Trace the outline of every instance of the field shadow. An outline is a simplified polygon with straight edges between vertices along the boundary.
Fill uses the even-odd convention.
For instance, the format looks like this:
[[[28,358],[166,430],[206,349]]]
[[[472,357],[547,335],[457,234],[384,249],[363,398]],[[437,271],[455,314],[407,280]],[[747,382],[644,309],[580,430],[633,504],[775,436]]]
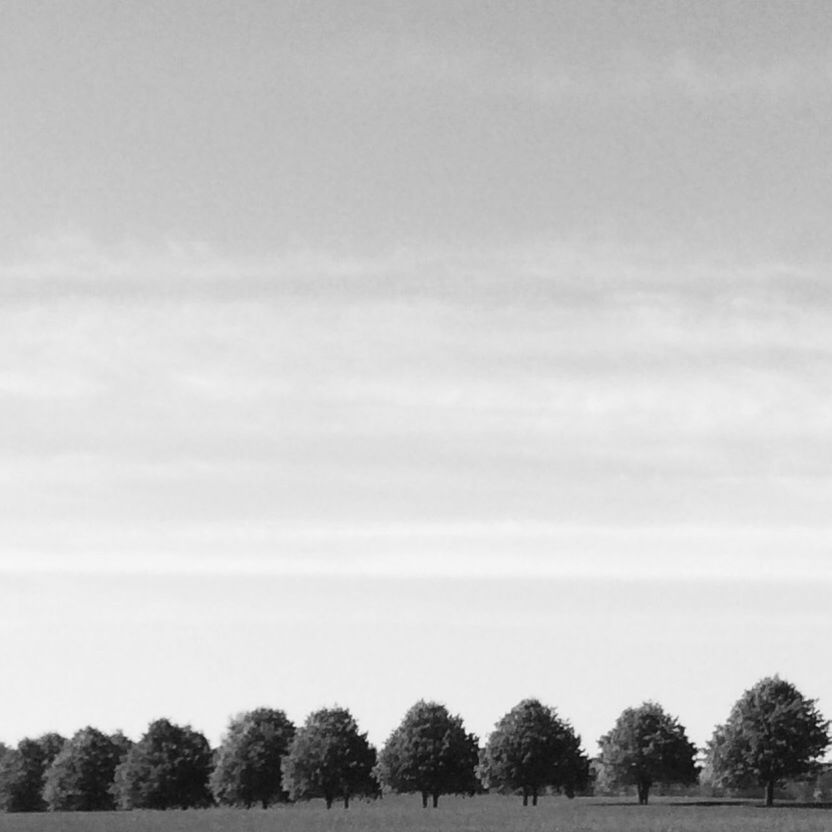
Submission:
[[[661,800],[648,804],[648,808],[655,806],[670,807],[709,808],[736,807],[789,810],[806,809],[831,811],[832,807],[832,802],[812,802],[778,801],[771,807],[766,807],[763,802],[753,800],[733,799],[725,800]],[[620,808],[632,807],[637,808],[643,808],[634,800],[612,800],[597,804],[598,805]]]
[[[693,800],[675,801],[667,805],[676,805],[690,807],[707,807],[705,808],[732,806],[747,806],[752,805],[748,801],[738,800],[732,800]]]
[[[683,807],[699,807],[712,808],[736,806],[745,806],[756,805],[748,801],[738,800],[660,800],[649,803],[647,807],[648,809],[655,806],[666,807],[678,806]],[[626,807],[643,808],[636,800],[621,800],[619,801],[605,801],[596,805],[620,808]]]
[[[673,806],[715,808],[737,806],[750,808],[792,810],[799,809],[832,810],[832,802],[808,802],[786,801],[777,801],[770,807],[766,807],[764,803],[759,801],[736,799],[738,800],[684,800],[668,802],[660,805]],[[617,805],[626,805],[622,803]]]

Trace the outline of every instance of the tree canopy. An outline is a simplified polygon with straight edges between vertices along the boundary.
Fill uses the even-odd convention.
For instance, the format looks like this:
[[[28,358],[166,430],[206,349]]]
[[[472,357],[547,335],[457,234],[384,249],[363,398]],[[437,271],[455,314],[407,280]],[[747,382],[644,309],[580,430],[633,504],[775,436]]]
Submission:
[[[560,719],[555,709],[542,705],[537,699],[525,699],[498,721],[486,747],[483,774],[490,786],[498,789],[522,792],[524,806],[531,795],[533,805],[537,805],[538,794],[548,787],[560,789],[571,798],[578,789],[585,787],[588,777],[588,759],[580,747],[580,740],[569,723]]]
[[[829,723],[823,719],[816,706],[816,700],[806,699],[792,683],[775,676],[763,679],[744,693],[734,706],[726,723],[717,727],[708,747],[708,765],[716,785],[740,787],[755,783],[765,787],[766,805],[773,805],[775,787],[786,779],[795,779],[817,773],[820,759],[830,742]]]
[[[675,718],[667,714],[660,705],[654,702],[646,702],[637,708],[628,708],[623,711],[612,730],[600,739],[602,766],[612,782],[619,785],[636,785],[639,803],[647,805],[651,787],[655,784],[694,784],[698,774],[695,762],[696,748],[688,739],[684,728]]]
[[[258,803],[265,808],[272,803],[285,800],[288,796],[282,785],[281,772],[281,760],[288,752],[290,744],[295,734],[295,727],[282,711],[263,708],[242,714],[231,720],[227,733],[217,753],[215,769],[211,777],[211,788],[217,802],[226,805],[240,805],[248,807]]]
[[[427,806],[429,796],[436,807],[440,795],[472,793],[477,789],[476,771],[479,759],[477,738],[465,730],[461,716],[451,716],[445,706],[435,702],[418,701],[406,714],[401,724],[391,734],[380,755],[379,771],[382,780],[393,790],[400,793],[421,793],[423,806]]]
[[[354,797],[380,797],[380,783],[396,793],[419,793],[425,808],[445,794],[473,794],[483,788],[522,796],[524,806],[554,789],[570,797],[587,787],[591,776],[599,793],[635,787],[640,804],[647,804],[653,786],[702,784],[708,790],[765,788],[766,804],[772,805],[778,785],[801,799],[821,799],[830,765],[821,761],[832,740],[830,728],[813,699],[808,699],[792,684],[776,676],[762,679],[735,703],[725,723],[716,727],[698,776],[696,750],[679,721],[653,700],[623,711],[610,731],[599,739],[600,755],[590,763],[571,724],[537,699],[524,699],[498,720],[485,748],[443,704],[422,700],[413,704],[377,755],[348,709],[337,707],[315,710],[298,730],[281,710],[261,708],[233,716],[215,754],[203,734],[165,719],[154,721],[135,745],[120,732],[109,736],[89,726],[67,740],[55,733],[21,740],[13,750],[0,742],[0,811],[15,812],[186,808],[222,805],[266,808],[279,801],[322,798],[329,809],[339,799],[347,808]]]
[[[282,769],[284,786],[293,800],[323,797],[329,809],[335,799],[342,799],[346,809],[353,796],[375,796],[378,792],[378,786],[373,773],[376,762],[376,750],[368,743],[366,733],[359,733],[357,724],[348,709],[335,707],[314,712],[308,716],[303,726],[298,729],[290,745],[288,755],[284,758]]]
[[[48,807],[43,797],[44,777],[46,771],[66,742],[65,738],[55,733],[50,733],[35,739],[26,738],[20,741],[16,749],[10,750],[4,755],[0,756],[0,809],[11,812],[24,812],[43,811]]]
[[[118,807],[123,809],[138,808],[156,809],[202,807],[209,805],[212,801],[208,785],[212,764],[212,753],[207,739],[189,726],[178,726],[165,718],[152,722],[139,741],[132,746],[115,773],[114,791]]]
[[[43,796],[48,808],[53,811],[91,811],[110,810],[114,808],[114,801],[111,789],[116,768],[129,747],[129,742],[121,733],[109,736],[94,728],[88,727],[79,731],[65,743],[45,773]]]

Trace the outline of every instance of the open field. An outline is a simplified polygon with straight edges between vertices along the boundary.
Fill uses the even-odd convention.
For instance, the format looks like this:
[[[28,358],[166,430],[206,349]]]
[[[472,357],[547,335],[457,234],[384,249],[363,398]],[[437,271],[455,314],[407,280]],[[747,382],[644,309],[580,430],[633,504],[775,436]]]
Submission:
[[[483,796],[472,799],[444,798],[437,810],[421,810],[418,798],[393,797],[374,803],[355,803],[347,812],[339,807],[328,812],[317,803],[266,810],[227,810],[109,813],[66,813],[0,816],[0,828],[5,832],[175,832],[360,832],[545,832],[729,832],[827,832],[832,826],[832,809],[780,805],[768,810],[756,803],[731,803],[713,804],[657,799],[653,805],[641,808],[633,802],[599,799],[543,799],[538,807],[523,808],[519,800],[495,796]]]

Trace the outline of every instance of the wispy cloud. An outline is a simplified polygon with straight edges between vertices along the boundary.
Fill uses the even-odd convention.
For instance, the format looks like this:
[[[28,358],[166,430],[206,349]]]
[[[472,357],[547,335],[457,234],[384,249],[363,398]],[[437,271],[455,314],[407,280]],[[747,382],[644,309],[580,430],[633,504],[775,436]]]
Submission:
[[[620,581],[697,581],[832,582],[832,567],[828,557],[829,535],[805,530],[707,530],[691,527],[664,529],[636,528],[602,529],[484,523],[479,526],[460,524],[383,527],[334,527],[323,530],[223,530],[209,524],[191,536],[192,551],[143,549],[115,554],[101,550],[101,541],[84,540],[73,553],[7,552],[0,561],[0,573],[136,575],[275,576],[406,579],[411,578],[589,580]],[[798,543],[800,551],[786,560],[781,551]]]
[[[828,507],[832,494],[828,365],[832,344],[827,287],[819,270],[766,264],[731,268],[571,245],[551,250],[401,253],[364,261],[322,256],[239,261],[180,246],[164,251],[102,250],[83,240],[61,240],[0,269],[0,282],[15,301],[4,304],[0,370],[0,493],[7,517],[4,568],[86,568],[198,570],[463,574],[477,558],[484,573],[594,574],[614,568],[613,551],[646,558],[644,573],[657,569],[655,552],[687,553],[688,563],[712,564],[715,557],[772,558],[785,548],[815,571],[829,534]]]
[[[368,257],[330,249],[296,249],[272,256],[229,256],[204,243],[173,243],[153,247],[130,244],[99,246],[84,235],[70,234],[27,240],[15,254],[0,261],[0,292],[5,299],[43,303],[64,298],[141,301],[188,300],[255,302],[286,297],[323,303],[432,301],[437,303],[454,302],[478,307],[495,303],[516,305],[543,303],[599,306],[715,303],[725,306],[727,312],[753,312],[762,305],[793,304],[799,306],[832,300],[832,286],[821,263],[817,266],[784,262],[722,262],[699,259],[673,249],[576,240],[543,245],[539,242],[457,249],[446,247],[407,247]]]
[[[570,60],[559,60],[557,53],[543,55],[539,50],[509,56],[470,46],[461,50],[440,49],[433,43],[399,53],[395,62],[401,68],[395,78],[421,79],[425,83],[445,86],[447,93],[457,88],[478,96],[515,98],[531,105],[551,105],[577,103],[591,106],[642,103],[666,104],[675,102],[744,105],[769,107],[797,102],[827,101],[832,93],[832,62],[826,53],[788,57],[782,55],[765,60],[738,54],[708,54],[680,51],[653,53],[624,49],[613,50],[604,60],[584,64]]]

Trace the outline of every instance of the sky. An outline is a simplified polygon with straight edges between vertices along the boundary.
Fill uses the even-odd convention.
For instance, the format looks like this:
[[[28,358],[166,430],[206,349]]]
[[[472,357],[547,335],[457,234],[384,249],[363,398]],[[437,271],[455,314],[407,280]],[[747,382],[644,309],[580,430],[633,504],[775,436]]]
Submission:
[[[0,606],[3,689],[0,741],[92,725],[137,736],[160,715],[191,723],[217,743],[231,714],[258,706],[282,707],[298,723],[313,709],[340,702],[380,744],[417,698],[439,698],[482,738],[518,700],[535,695],[571,720],[591,752],[623,708],[654,698],[679,718],[702,745],[742,692],[761,677],[780,672],[832,716],[832,517],[832,236],[832,8],[825,2],[303,2],[8,0],[0,24]]]

